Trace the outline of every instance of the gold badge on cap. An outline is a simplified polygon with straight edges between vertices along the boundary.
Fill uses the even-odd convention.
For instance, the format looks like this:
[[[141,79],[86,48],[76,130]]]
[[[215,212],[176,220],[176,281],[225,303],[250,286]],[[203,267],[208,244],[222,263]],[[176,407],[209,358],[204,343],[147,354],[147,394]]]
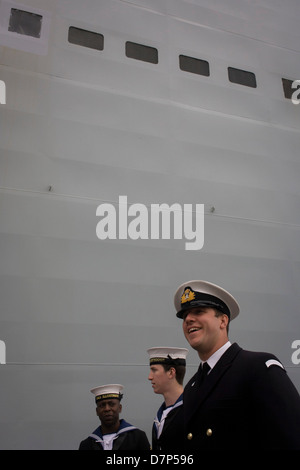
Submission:
[[[190,287],[186,287],[181,297],[181,304],[188,302],[189,302],[195,299],[195,292],[192,291]]]

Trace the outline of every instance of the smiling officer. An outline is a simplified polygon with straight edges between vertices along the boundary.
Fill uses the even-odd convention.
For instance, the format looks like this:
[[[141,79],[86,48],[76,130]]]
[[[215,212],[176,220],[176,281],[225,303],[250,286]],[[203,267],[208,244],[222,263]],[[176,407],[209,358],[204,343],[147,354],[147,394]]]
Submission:
[[[189,281],[178,287],[174,299],[177,316],[183,320],[183,332],[191,347],[197,351],[201,361],[198,371],[186,385],[183,397],[185,440],[185,451],[189,453],[209,449],[221,450],[240,449],[256,450],[265,449],[300,450],[300,396],[279,360],[272,354],[261,352],[253,352],[244,350],[235,343],[231,344],[228,338],[228,325],[239,313],[239,305],[232,295],[217,285],[204,281]]]

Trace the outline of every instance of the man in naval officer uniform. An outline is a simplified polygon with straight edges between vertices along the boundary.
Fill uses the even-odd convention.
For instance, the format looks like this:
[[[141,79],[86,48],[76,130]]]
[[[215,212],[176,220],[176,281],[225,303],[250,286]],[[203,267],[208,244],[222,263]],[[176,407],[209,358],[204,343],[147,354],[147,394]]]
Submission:
[[[96,413],[102,423],[92,434],[80,443],[79,450],[89,450],[140,451],[150,450],[150,444],[144,431],[140,430],[123,419],[119,419],[119,415],[122,410],[122,406],[120,402],[123,396],[122,394],[123,386],[119,384],[110,384],[94,388],[90,391],[95,395],[96,406]]]
[[[164,395],[164,401],[158,411],[152,427],[152,451],[161,451],[169,453],[178,453],[182,447],[183,443],[183,382],[186,370],[186,358],[188,350],[184,348],[160,347],[154,347],[147,350],[149,357],[150,372],[148,378],[152,385],[154,393]]]
[[[186,385],[183,398],[184,414],[185,452],[191,453],[203,450],[242,450],[300,450],[300,397],[295,387],[289,378],[283,366],[274,355],[262,352],[254,352],[243,350],[237,343],[231,344],[228,340],[228,323],[239,314],[239,306],[232,295],[217,285],[204,281],[189,281],[178,287],[174,299],[177,316],[183,319],[183,332],[190,345],[197,351],[201,361],[198,371]]]

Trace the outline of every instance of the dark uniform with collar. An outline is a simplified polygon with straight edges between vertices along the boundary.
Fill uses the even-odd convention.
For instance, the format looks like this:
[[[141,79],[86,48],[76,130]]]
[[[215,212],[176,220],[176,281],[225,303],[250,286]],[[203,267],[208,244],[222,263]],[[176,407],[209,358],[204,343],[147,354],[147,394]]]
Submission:
[[[232,449],[253,451],[264,450],[300,450],[300,399],[299,394],[282,365],[274,355],[268,353],[245,351],[234,342],[225,352],[200,385],[201,371],[197,372],[187,384],[184,391],[184,452],[194,453],[204,450],[228,450]],[[204,281],[191,281],[178,288],[174,299],[178,317],[183,318],[183,310],[201,306],[215,308],[234,318],[239,312],[239,308],[234,298],[220,287]]]
[[[184,439],[183,416],[183,409],[182,394],[177,402],[179,404],[171,410],[168,414],[165,420],[164,425],[162,432],[158,438],[157,431],[155,421],[152,429],[152,450],[157,452],[158,451],[173,453],[178,453],[180,449],[182,449]],[[164,403],[158,412],[158,415],[164,408]]]
[[[160,451],[171,453],[177,453],[182,451],[184,439],[183,414],[183,394],[181,394],[173,405],[167,408],[164,401],[158,411],[152,427],[152,450],[157,452]],[[180,366],[184,367],[184,373],[185,375],[186,359],[188,351],[186,348],[163,347],[154,347],[147,350],[150,357],[150,367],[157,364],[162,366],[166,365],[172,367]],[[162,422],[163,412],[170,407],[170,410]],[[158,433],[158,428],[161,423],[163,427],[160,433]]]
[[[264,353],[245,351],[234,342],[206,377],[199,388],[197,385],[197,373],[187,384],[184,391],[184,429],[185,439],[184,450],[188,453],[194,453],[203,450],[228,450],[232,449],[257,451],[267,449],[295,449],[300,450],[300,400],[298,392],[275,356],[268,353]]]
[[[115,451],[138,451],[136,452],[145,451],[150,451],[150,444],[144,431],[141,430],[121,419],[120,422],[120,427],[117,433],[113,442],[112,450]],[[101,430],[101,426],[99,426],[91,435],[80,443],[79,450],[104,450],[102,445],[103,441],[103,436]]]

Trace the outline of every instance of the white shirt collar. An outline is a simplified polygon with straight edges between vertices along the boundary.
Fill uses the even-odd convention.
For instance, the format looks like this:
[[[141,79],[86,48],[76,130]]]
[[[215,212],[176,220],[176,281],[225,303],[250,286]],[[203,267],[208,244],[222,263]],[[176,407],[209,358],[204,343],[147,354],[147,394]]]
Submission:
[[[225,352],[231,345],[231,343],[232,342],[228,341],[226,343],[213,354],[209,358],[207,361],[201,361],[203,362],[207,362],[212,370],[213,366],[214,367],[221,357]]]

